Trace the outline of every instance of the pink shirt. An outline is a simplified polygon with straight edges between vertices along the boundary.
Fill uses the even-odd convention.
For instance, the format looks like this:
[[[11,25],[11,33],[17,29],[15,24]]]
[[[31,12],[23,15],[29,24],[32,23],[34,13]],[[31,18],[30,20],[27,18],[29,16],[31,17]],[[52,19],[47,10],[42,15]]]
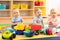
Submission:
[[[58,20],[59,19],[55,18],[50,17],[48,20],[48,23],[51,22],[54,24],[48,26],[53,26],[57,27],[58,25]]]

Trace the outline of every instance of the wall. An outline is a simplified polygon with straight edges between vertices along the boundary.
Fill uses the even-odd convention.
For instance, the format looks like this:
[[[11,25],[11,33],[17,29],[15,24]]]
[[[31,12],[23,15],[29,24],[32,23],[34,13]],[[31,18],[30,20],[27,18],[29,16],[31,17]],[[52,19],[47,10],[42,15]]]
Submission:
[[[57,13],[60,13],[60,0],[48,0],[46,1],[47,3],[47,7],[46,11],[47,9],[47,14],[49,14],[51,9],[54,8],[56,9]]]

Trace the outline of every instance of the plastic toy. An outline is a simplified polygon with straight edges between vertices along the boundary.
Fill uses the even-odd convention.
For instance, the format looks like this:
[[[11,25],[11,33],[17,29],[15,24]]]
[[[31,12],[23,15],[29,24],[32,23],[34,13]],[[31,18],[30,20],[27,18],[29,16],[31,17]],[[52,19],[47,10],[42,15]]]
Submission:
[[[32,31],[31,26],[27,25],[25,27],[25,31],[24,32],[25,36],[30,37],[32,37],[34,35],[34,31]]]
[[[27,25],[26,24],[25,30],[26,32],[30,32],[31,30],[31,26]]]
[[[5,10],[6,8],[6,4],[0,4],[0,10]]]
[[[27,9],[28,9],[28,4],[24,3],[26,4],[21,4],[21,8],[22,10]]]
[[[15,31],[11,28],[6,28],[8,29],[4,29],[4,31],[2,33],[2,39],[11,39],[11,40],[16,37]]]
[[[49,29],[44,29],[44,32],[42,32],[46,35],[52,35],[52,31],[48,28]]]
[[[18,8],[19,10],[21,5],[19,4],[13,4],[12,7],[13,9]]]
[[[29,32],[24,31],[25,36],[27,37],[31,37],[35,34],[34,33],[33,31]]]
[[[36,35],[40,34],[40,32],[42,31],[38,30],[36,31]]]
[[[32,29],[32,30],[36,31],[37,30],[42,30],[42,25],[30,24],[30,25]]]
[[[36,1],[35,4],[35,6],[43,6],[43,1]]]
[[[24,31],[22,30],[17,30],[15,31],[17,35],[23,35],[24,33]]]
[[[49,29],[46,29],[46,31],[48,35],[52,35],[52,33],[51,29],[47,28]]]
[[[40,34],[40,32],[42,29],[42,25],[30,24],[32,30],[36,32],[38,34]]]
[[[24,30],[25,29],[25,25],[22,23],[20,24],[16,24],[18,25],[13,28],[16,30]]]
[[[45,36],[47,33],[46,34],[46,30],[45,28],[43,32]]]
[[[0,31],[1,33],[3,29],[7,27],[5,26],[0,26]]]
[[[16,24],[18,25],[13,28],[17,31],[15,31],[17,35],[23,35],[24,34],[23,30],[24,32],[25,26],[22,22],[21,24]]]

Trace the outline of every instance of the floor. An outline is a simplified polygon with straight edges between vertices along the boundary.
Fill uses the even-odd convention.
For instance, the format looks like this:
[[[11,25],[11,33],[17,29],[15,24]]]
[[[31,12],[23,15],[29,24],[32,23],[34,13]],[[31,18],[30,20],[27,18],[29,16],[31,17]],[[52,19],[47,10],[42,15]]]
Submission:
[[[56,35],[45,35],[39,34],[41,35],[35,35],[32,37],[27,37],[24,35],[16,35],[16,38],[13,40],[24,40],[22,39],[26,40],[35,39],[42,38],[40,39],[45,38],[55,37],[59,37]],[[2,37],[1,39],[2,35],[0,32],[0,36],[1,40],[2,40]]]

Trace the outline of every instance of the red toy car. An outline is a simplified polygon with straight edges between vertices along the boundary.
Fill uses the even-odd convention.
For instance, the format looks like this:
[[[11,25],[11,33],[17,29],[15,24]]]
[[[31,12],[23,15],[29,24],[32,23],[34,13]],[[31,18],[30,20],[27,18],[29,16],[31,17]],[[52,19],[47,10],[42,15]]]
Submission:
[[[31,27],[33,31],[42,30],[42,25],[30,24]]]

